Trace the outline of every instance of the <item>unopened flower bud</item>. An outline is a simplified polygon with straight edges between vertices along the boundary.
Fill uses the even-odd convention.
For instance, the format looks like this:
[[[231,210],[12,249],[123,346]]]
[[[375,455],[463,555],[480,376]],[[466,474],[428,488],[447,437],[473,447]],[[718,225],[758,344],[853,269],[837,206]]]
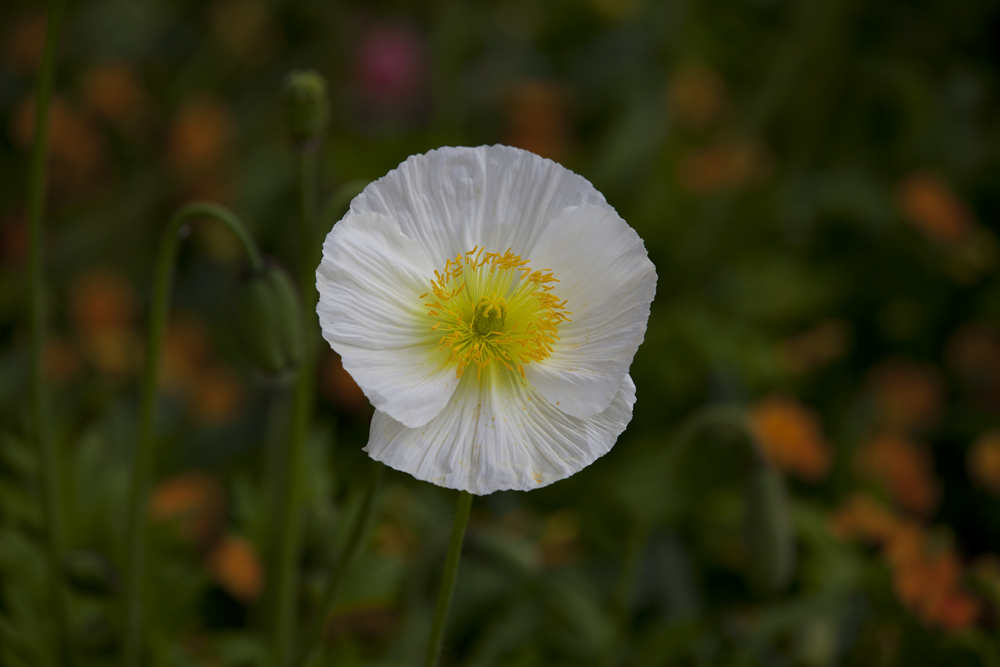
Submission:
[[[763,461],[759,460],[753,463],[746,482],[745,493],[745,521],[747,557],[747,577],[754,588],[763,593],[773,593],[779,591],[789,583],[795,567],[795,546],[784,480],[777,469]]]
[[[261,370],[270,375],[282,375],[294,369],[303,357],[302,321],[300,301],[291,280],[285,271],[276,265],[268,264],[262,270],[248,274],[241,282],[233,299],[232,315],[235,334],[248,359]]]
[[[329,105],[327,95],[327,83],[324,77],[312,70],[305,71],[293,71],[286,77],[284,94],[286,121],[293,140],[298,146],[310,146],[318,143],[326,129],[329,117]]]

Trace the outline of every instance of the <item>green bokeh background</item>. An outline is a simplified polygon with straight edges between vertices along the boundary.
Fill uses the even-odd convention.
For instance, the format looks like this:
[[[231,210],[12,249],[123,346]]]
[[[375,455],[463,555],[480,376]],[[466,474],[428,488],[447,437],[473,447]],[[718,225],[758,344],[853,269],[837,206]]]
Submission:
[[[1000,549],[1000,502],[966,465],[973,442],[1000,423],[1000,402],[990,392],[1000,367],[982,356],[971,379],[953,361],[957,333],[1000,330],[997,226],[1000,213],[1000,2],[930,0],[603,0],[394,2],[89,0],[70,3],[57,72],[52,181],[46,236],[51,332],[70,364],[53,381],[56,431],[62,459],[76,649],[82,665],[114,664],[120,644],[120,560],[128,466],[137,428],[137,350],[112,371],[89,348],[76,308],[80,285],[102,275],[135,299],[114,350],[141,344],[156,245],[170,212],[195,196],[219,199],[246,219],[266,255],[294,265],[295,165],[282,114],[282,80],[293,69],[315,68],[330,82],[331,126],[320,153],[320,195],[329,199],[345,184],[378,178],[410,155],[445,145],[515,144],[544,153],[592,181],[643,239],[660,278],[646,336],[632,367],[638,397],[633,421],[610,453],[568,480],[531,493],[502,492],[476,500],[449,628],[447,665],[1000,665],[995,582],[974,565]],[[26,432],[27,318],[24,215],[27,163],[25,112],[33,88],[43,6],[9,0],[0,11],[0,381],[0,665],[43,665],[50,645],[35,468]],[[200,394],[164,393],[159,409],[157,480],[197,470],[217,478],[227,497],[223,532],[259,545],[268,508],[262,492],[267,416],[280,395],[241,356],[225,308],[245,264],[238,247],[222,228],[200,225],[182,250],[173,307],[207,334],[208,359],[234,406],[205,418]],[[892,504],[891,493],[858,473],[857,451],[881,423],[870,377],[886,359],[917,363],[939,388],[926,423],[907,434],[926,447],[941,501],[913,519],[959,555],[962,589],[977,599],[978,618],[952,631],[927,622],[897,599],[890,568],[876,547],[831,536],[827,517],[861,489]],[[318,665],[419,665],[453,511],[454,493],[388,470],[370,539],[349,577]],[[673,457],[677,427],[707,405],[749,406],[776,392],[813,409],[832,457],[830,472],[813,481],[787,478],[798,562],[789,586],[765,593],[747,584],[742,477],[748,460],[738,437],[723,428],[702,432],[686,455]],[[153,524],[147,587],[150,665],[264,665],[265,598],[242,600],[211,574],[207,551],[162,522]],[[311,611],[358,506],[370,464],[362,451],[371,410],[336,393],[346,382],[326,356],[304,473],[303,614]],[[905,194],[915,175],[938,185],[968,229],[956,236],[908,213]],[[132,98],[94,82],[111,71],[127,72]],[[834,341],[804,361],[794,354],[818,330]]]

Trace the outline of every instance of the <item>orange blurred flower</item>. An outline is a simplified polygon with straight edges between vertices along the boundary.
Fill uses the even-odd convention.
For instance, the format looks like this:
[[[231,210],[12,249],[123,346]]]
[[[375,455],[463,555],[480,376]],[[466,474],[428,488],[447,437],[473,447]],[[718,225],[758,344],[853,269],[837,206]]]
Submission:
[[[831,533],[841,539],[860,539],[881,544],[887,540],[897,528],[898,518],[886,507],[865,494],[855,493],[850,496],[841,508],[832,513],[827,520]]]
[[[925,429],[938,421],[943,405],[943,391],[941,381],[936,371],[930,366],[903,359],[894,359],[879,363],[870,373],[867,384],[878,410],[880,422],[885,427],[907,431]]]
[[[179,474],[160,482],[153,490],[150,501],[150,515],[154,520],[174,522],[180,536],[193,542],[201,548],[206,548],[217,539],[224,525],[226,506],[225,492],[215,477],[205,472],[193,471]]]
[[[217,166],[228,156],[234,132],[234,122],[230,111],[223,103],[213,98],[205,97],[198,97],[186,101],[178,110],[172,122],[169,136],[168,159],[172,167],[179,173],[196,172]]]
[[[565,158],[569,151],[571,141],[567,95],[553,85],[539,81],[526,81],[515,85],[508,93],[505,104],[506,122],[505,143],[518,147],[557,161]]]
[[[27,222],[21,214],[14,214],[7,217],[0,229],[0,259],[4,268],[17,269],[24,265],[27,259],[29,239]]]
[[[330,349],[322,358],[320,376],[320,389],[324,396],[334,405],[348,413],[367,413],[369,409],[369,403],[363,392],[351,376],[343,367],[340,356]]]
[[[225,366],[215,363],[203,370],[198,379],[195,392],[190,404],[193,416],[199,421],[209,424],[219,424],[231,421],[238,413],[243,404],[244,396],[243,388],[234,373]]]
[[[53,188],[75,197],[84,197],[92,194],[105,174],[108,163],[107,149],[104,136],[90,120],[62,98],[54,95],[50,105],[48,149],[51,160],[50,169]],[[15,143],[27,151],[34,138],[35,105],[33,96],[29,94],[20,100],[12,115],[12,137]]]
[[[843,507],[832,514],[830,520],[831,531],[840,538],[859,538],[879,545],[892,573],[893,586],[899,601],[926,624],[953,631],[968,627],[977,619],[980,609],[979,601],[961,588],[962,572],[958,557],[952,548],[935,546],[924,528],[915,521],[899,517],[889,509],[867,496],[854,493]]]
[[[884,432],[872,438],[859,449],[856,461],[860,473],[878,480],[883,484],[894,503],[901,508],[919,514],[928,514],[936,508],[940,495],[938,484],[934,476],[930,457],[922,447],[904,435],[893,432]]]
[[[932,240],[944,243],[953,243],[967,237],[975,228],[975,220],[971,210],[965,202],[958,198],[944,178],[930,171],[916,171],[905,177],[900,183],[897,189],[897,202],[904,219]]]
[[[826,320],[803,332],[785,339],[779,344],[778,357],[784,367],[792,373],[801,373],[823,366],[844,354],[848,346],[850,334],[847,324],[838,320]]]
[[[546,519],[544,529],[538,541],[538,547],[543,563],[548,567],[553,567],[572,562],[577,556],[579,552],[579,536],[581,520],[578,513],[570,510],[562,510],[554,513]]]
[[[160,384],[164,390],[182,396],[189,396],[195,392],[202,370],[212,362],[211,346],[207,332],[200,320],[189,314],[176,314],[169,320],[165,333],[160,363]]]
[[[141,360],[142,344],[135,327],[137,307],[137,298],[130,282],[123,274],[109,267],[95,267],[85,271],[73,281],[69,291],[69,316],[84,356],[100,373],[112,377],[125,377],[137,371]]]
[[[673,119],[680,126],[694,130],[703,130],[717,122],[725,114],[729,107],[729,97],[724,83],[714,70],[702,65],[688,64],[679,68],[674,74],[670,81],[667,92],[667,103]]]
[[[995,495],[1000,496],[1000,432],[993,431],[980,436],[969,451],[967,457],[967,468],[969,475],[975,482]]]
[[[830,448],[822,434],[817,414],[791,397],[779,395],[771,395],[760,400],[751,408],[749,416],[750,422],[768,460],[776,466],[807,480],[818,480],[826,474],[830,465]]]
[[[69,301],[71,321],[77,330],[84,334],[110,329],[127,329],[134,325],[137,309],[137,298],[131,283],[121,272],[109,267],[96,267],[87,270],[74,280],[70,289]]]
[[[373,604],[338,612],[332,615],[326,629],[326,636],[329,642],[333,642],[342,637],[348,636],[370,640],[382,640],[397,631],[400,625],[400,614],[399,610],[389,607]]]
[[[54,384],[59,385],[70,382],[79,374],[81,365],[80,356],[75,347],[68,342],[60,338],[50,338],[46,343],[43,352],[43,363],[45,378]]]
[[[135,71],[129,64],[122,62],[108,62],[96,66],[87,71],[82,82],[83,101],[86,107],[92,114],[113,126],[125,134],[134,138],[144,133],[148,128],[152,111],[151,103],[145,90]]]
[[[13,21],[4,40],[4,60],[14,70],[26,73],[34,71],[41,62],[44,49],[47,24],[46,13],[44,9],[34,9],[23,13]]]
[[[771,157],[762,146],[745,140],[730,140],[691,151],[682,157],[678,167],[678,180],[682,187],[695,194],[704,195],[735,191],[745,187],[763,183],[770,177],[773,167]]]
[[[241,602],[250,603],[258,599],[263,591],[265,583],[265,572],[264,567],[252,543],[241,537],[233,535],[225,535],[213,546],[206,558],[206,565],[212,577],[222,589]]]
[[[989,325],[977,324],[969,324],[958,330],[949,340],[946,350],[946,360],[950,369],[972,393],[977,402],[983,406],[994,409],[1000,409],[1000,331]]]
[[[169,321],[165,334],[160,363],[160,384],[164,390],[182,399],[187,405],[193,417],[202,423],[219,424],[230,421],[237,416],[244,403],[244,389],[237,377],[227,365],[215,358],[209,335],[201,321],[189,314],[178,314]]]

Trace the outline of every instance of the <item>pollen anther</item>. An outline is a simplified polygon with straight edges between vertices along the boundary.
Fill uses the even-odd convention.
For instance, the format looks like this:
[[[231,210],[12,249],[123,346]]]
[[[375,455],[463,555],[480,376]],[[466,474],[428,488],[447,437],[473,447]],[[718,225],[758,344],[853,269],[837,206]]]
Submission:
[[[478,377],[495,363],[524,377],[524,364],[545,360],[552,352],[552,345],[558,338],[558,324],[569,320],[565,302],[553,295],[551,283],[558,282],[549,270],[534,271],[527,267],[529,262],[509,250],[502,253],[487,252],[477,245],[474,249],[446,261],[443,272],[435,271],[430,293],[420,296],[433,322],[429,329],[442,333],[439,343],[441,350],[450,351],[449,361],[456,363],[456,376],[461,377],[468,366],[476,365]]]

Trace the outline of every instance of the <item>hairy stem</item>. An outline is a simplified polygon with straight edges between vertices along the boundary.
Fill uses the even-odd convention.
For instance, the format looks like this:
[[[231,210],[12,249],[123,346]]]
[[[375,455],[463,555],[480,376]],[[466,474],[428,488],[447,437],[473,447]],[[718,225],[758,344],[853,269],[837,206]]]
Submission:
[[[274,574],[271,603],[273,609],[272,632],[272,661],[278,667],[286,667],[292,660],[298,604],[298,559],[301,537],[299,473],[306,439],[313,412],[316,350],[318,340],[315,323],[315,308],[318,297],[315,286],[315,271],[319,261],[319,248],[315,240],[315,228],[318,211],[317,188],[317,146],[306,145],[299,148],[296,157],[300,208],[298,220],[299,254],[296,272],[304,306],[303,313],[304,358],[297,375],[293,397],[291,426],[288,445],[283,452],[285,458],[279,462],[283,478],[279,486],[271,527],[278,527],[272,569]]]
[[[438,667],[442,650],[444,631],[456,581],[463,543],[473,497],[470,493],[460,490],[452,532],[445,561],[440,590],[436,605],[425,661],[425,667]]]
[[[45,550],[51,586],[50,595],[52,619],[56,635],[56,652],[60,664],[72,664],[72,655],[69,634],[67,594],[60,571],[60,561],[64,546],[62,509],[59,498],[60,480],[58,453],[51,431],[49,398],[44,379],[43,352],[46,333],[46,317],[43,219],[45,215],[49,114],[56,62],[56,54],[64,13],[64,0],[52,0],[49,7],[45,46],[35,91],[35,124],[29,164],[27,209],[29,222],[30,247],[28,260],[30,317],[29,347],[30,369],[29,403],[31,431],[37,447],[45,539]]]

